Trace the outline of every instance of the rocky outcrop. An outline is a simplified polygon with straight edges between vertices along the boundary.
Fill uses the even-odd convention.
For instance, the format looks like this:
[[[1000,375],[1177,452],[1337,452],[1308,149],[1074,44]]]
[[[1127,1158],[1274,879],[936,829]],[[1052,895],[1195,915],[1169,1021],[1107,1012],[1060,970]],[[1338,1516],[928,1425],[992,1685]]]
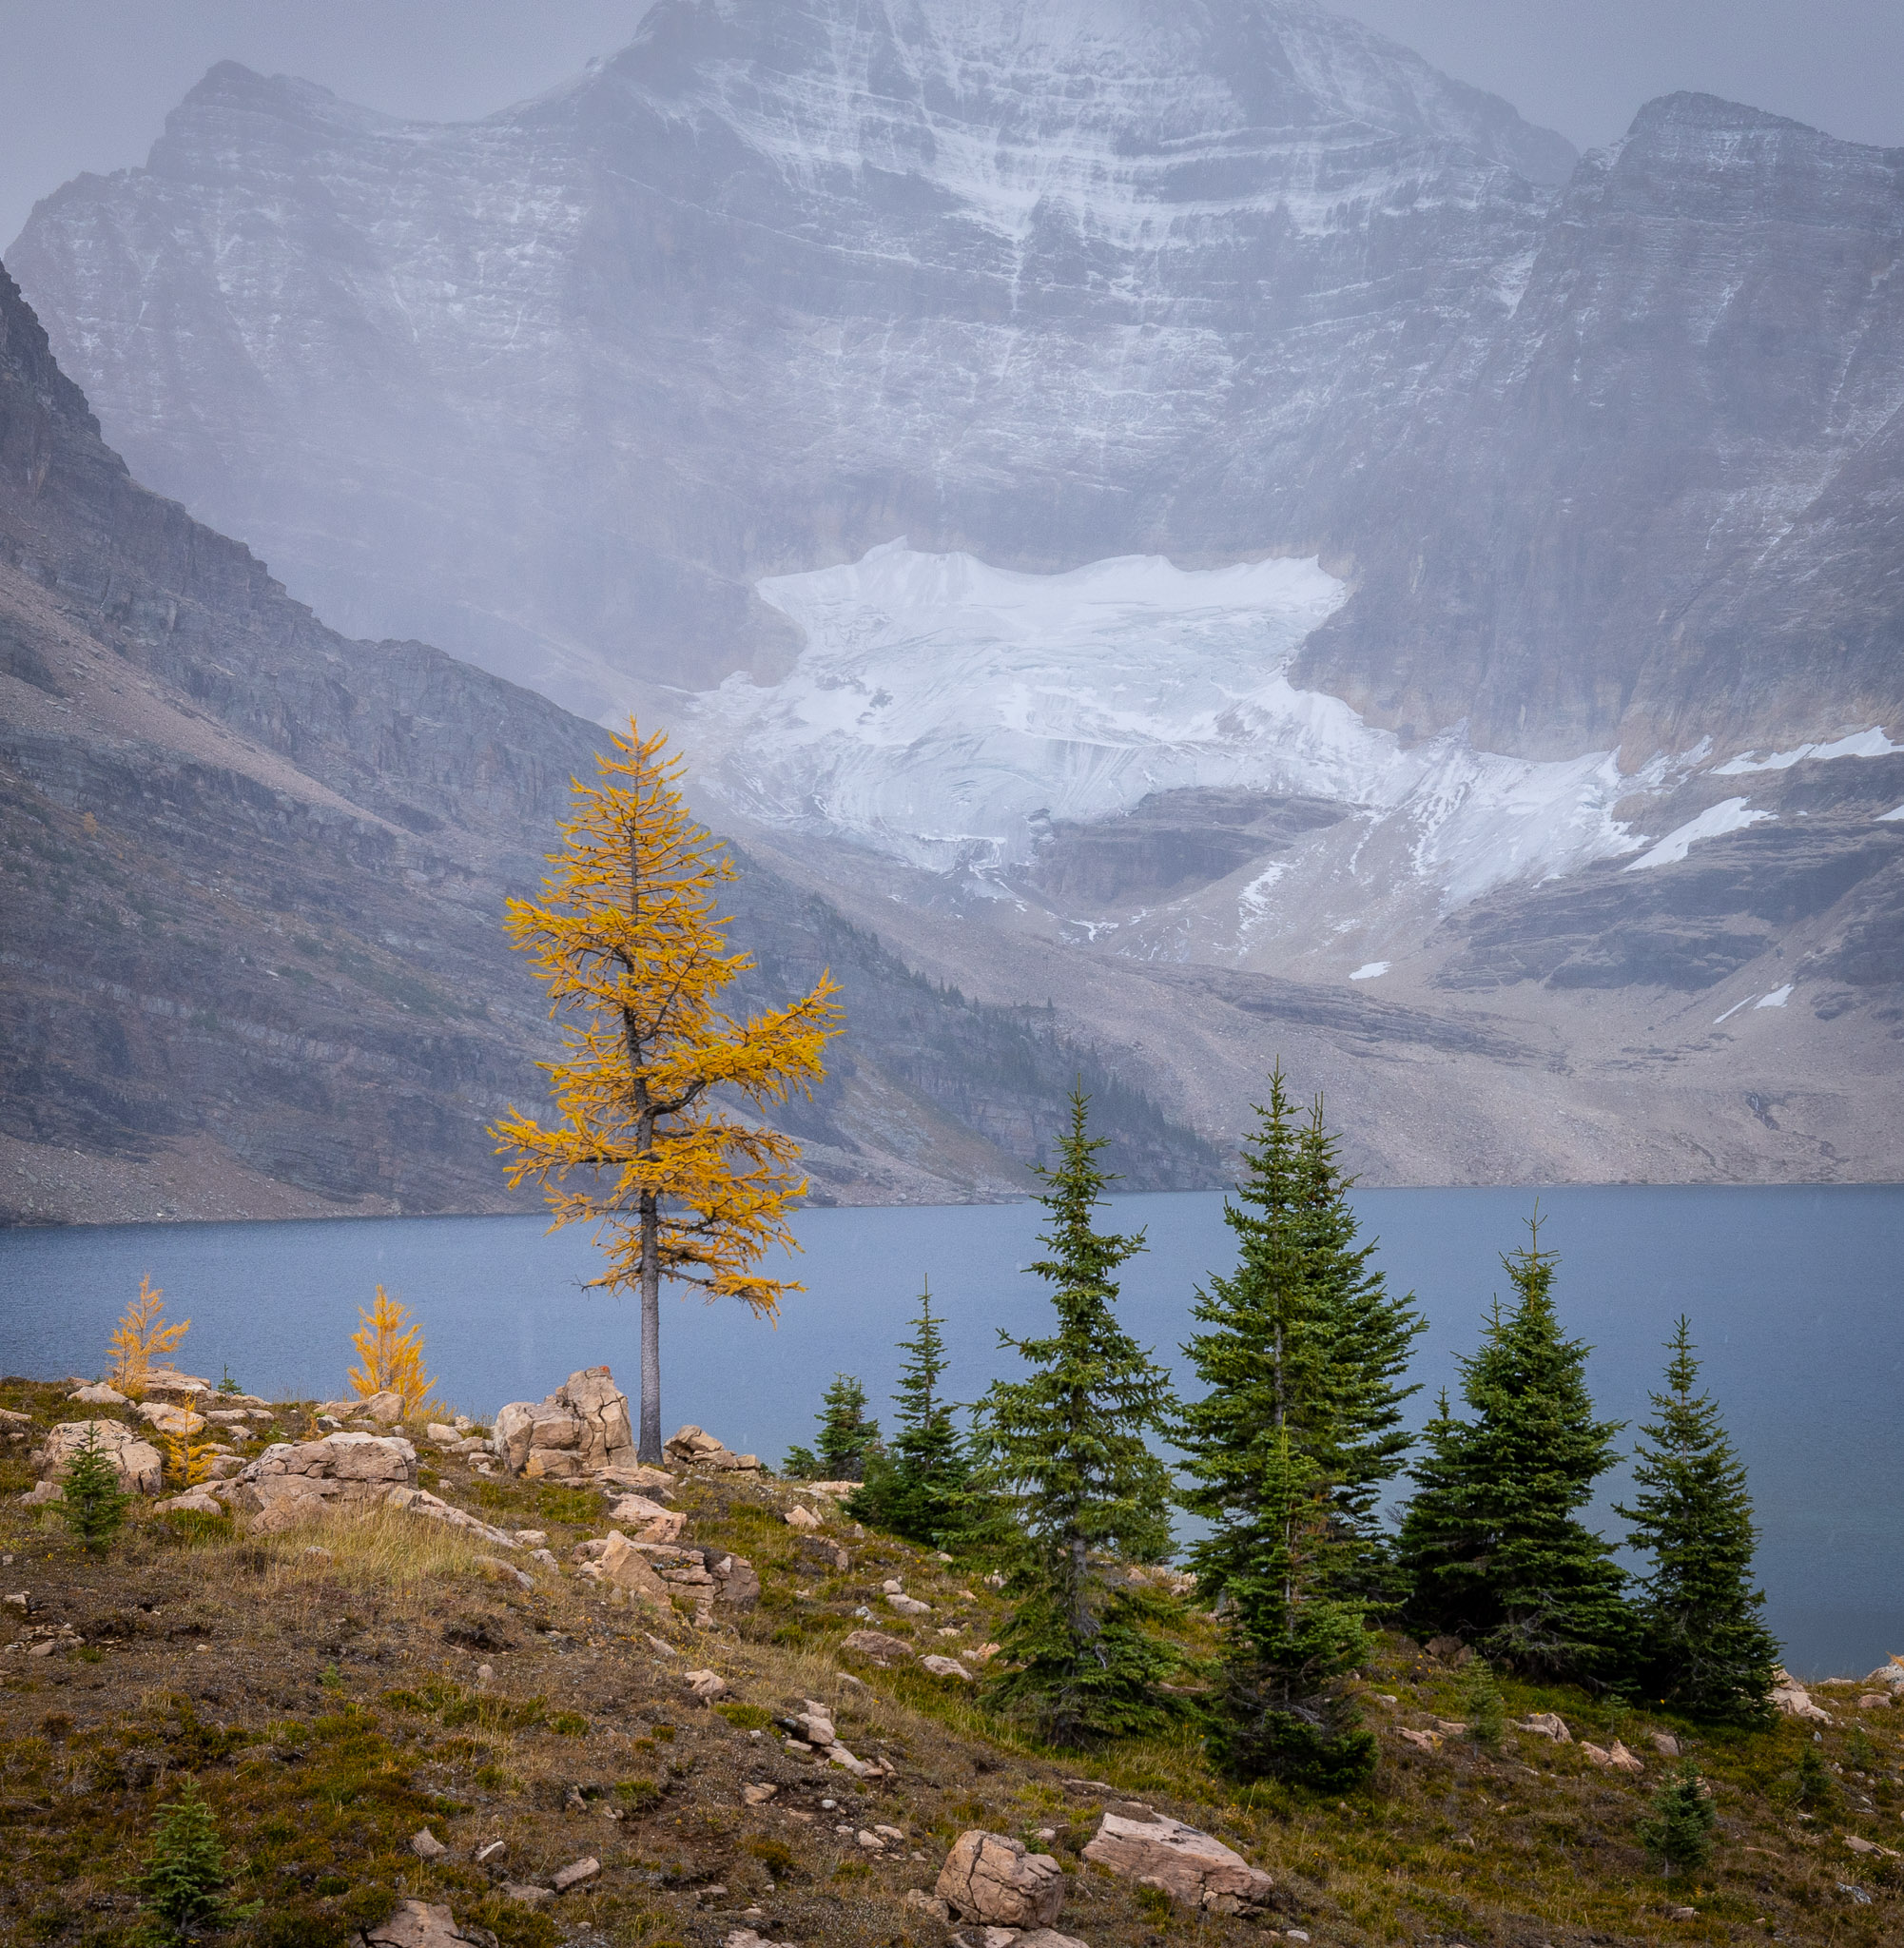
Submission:
[[[118,1420],[100,1419],[58,1424],[29,1458],[40,1485],[29,1498],[43,1501],[58,1498],[62,1478],[76,1453],[93,1442],[111,1462],[123,1487],[128,1492],[156,1496],[162,1490],[164,1458],[159,1449],[142,1438],[131,1427]]]
[[[625,1394],[614,1384],[608,1366],[579,1370],[541,1402],[512,1402],[499,1409],[492,1422],[492,1450],[512,1474],[562,1480],[578,1478],[608,1468],[634,1463],[634,1442]]]
[[[682,1427],[664,1446],[665,1456],[682,1465],[704,1467],[719,1471],[755,1471],[761,1467],[757,1455],[734,1453],[717,1437],[690,1423]]]
[[[345,1432],[312,1442],[273,1445],[244,1468],[221,1496],[255,1533],[275,1533],[345,1510],[363,1510],[386,1502],[393,1490],[416,1490],[418,1467],[414,1447],[401,1437]]]

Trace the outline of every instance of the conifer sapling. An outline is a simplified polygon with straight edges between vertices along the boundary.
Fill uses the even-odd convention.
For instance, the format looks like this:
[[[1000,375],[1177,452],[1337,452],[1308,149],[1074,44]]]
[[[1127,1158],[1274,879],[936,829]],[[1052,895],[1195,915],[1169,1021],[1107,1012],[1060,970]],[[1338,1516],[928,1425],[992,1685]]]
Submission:
[[[847,1513],[923,1546],[945,1547],[964,1521],[971,1463],[941,1385],[946,1363],[938,1319],[932,1315],[929,1286],[923,1288],[915,1335],[900,1348],[907,1355],[895,1399],[897,1429],[889,1451],[875,1448],[868,1456],[865,1488],[848,1502]]]
[[[103,1553],[123,1523],[131,1496],[123,1489],[113,1456],[98,1443],[96,1428],[88,1422],[85,1443],[75,1451],[63,1474],[61,1512],[75,1536],[92,1553]]]
[[[179,1798],[159,1809],[153,1841],[135,1884],[146,1897],[146,1910],[164,1926],[160,1938],[186,1938],[205,1926],[218,1927],[258,1910],[256,1906],[235,1912],[227,1907],[223,1894],[231,1877],[225,1869],[216,1815],[200,1791],[196,1780],[187,1775]]]
[[[1710,1792],[1692,1761],[1686,1759],[1677,1772],[1668,1778],[1652,1799],[1649,1813],[1639,1821],[1638,1836],[1649,1855],[1661,1862],[1667,1876],[1703,1866],[1712,1857],[1716,1808]]]

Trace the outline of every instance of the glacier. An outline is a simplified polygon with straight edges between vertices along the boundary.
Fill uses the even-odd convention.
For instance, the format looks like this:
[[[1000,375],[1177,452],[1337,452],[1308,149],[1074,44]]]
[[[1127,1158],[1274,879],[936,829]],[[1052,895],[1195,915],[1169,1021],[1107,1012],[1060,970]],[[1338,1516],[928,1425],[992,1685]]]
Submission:
[[[1115,819],[1153,793],[1207,786],[1336,801],[1404,836],[1409,872],[1447,908],[1509,881],[1549,878],[1640,845],[1612,812],[1620,798],[1662,782],[1669,761],[1622,776],[1611,750],[1544,762],[1476,750],[1459,727],[1411,746],[1332,695],[1292,684],[1289,670],[1307,635],[1343,603],[1348,588],[1314,558],[1273,557],[1214,568],[1183,568],[1159,555],[1118,556],[1049,575],[997,568],[968,554],[918,552],[903,538],[872,548],[856,562],[760,580],[758,596],[797,627],[804,644],[792,671],[772,685],[737,674],[688,703],[682,736],[695,751],[697,789],[708,806],[786,832],[842,839],[999,893],[1030,863],[1050,822]],[[1236,895],[1239,934],[1263,913],[1281,864],[1249,879]]]

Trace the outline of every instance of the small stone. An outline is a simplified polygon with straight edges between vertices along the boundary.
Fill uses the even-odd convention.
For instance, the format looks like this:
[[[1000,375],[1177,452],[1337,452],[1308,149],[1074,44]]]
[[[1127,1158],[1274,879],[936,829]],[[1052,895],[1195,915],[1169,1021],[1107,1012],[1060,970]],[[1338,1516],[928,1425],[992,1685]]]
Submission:
[[[1676,1737],[1669,1733],[1655,1730],[1648,1736],[1658,1755],[1669,1759],[1678,1759],[1681,1755],[1681,1746]]]
[[[971,1674],[956,1658],[935,1655],[929,1655],[921,1660],[922,1668],[936,1676],[952,1679],[968,1684],[972,1682]]]
[[[394,1426],[404,1419],[404,1401],[400,1393],[386,1390],[374,1393],[358,1403],[358,1411],[382,1426]]]
[[[514,1531],[515,1540],[524,1548],[536,1549],[546,1546],[548,1539],[546,1532],[538,1529],[518,1529]]]
[[[771,1801],[779,1791],[778,1785],[771,1782],[760,1782],[747,1785],[743,1791],[744,1802],[749,1805],[760,1805]]]
[[[596,1877],[601,1871],[600,1862],[593,1857],[584,1857],[560,1870],[552,1877],[554,1891],[559,1894]]]
[[[107,1406],[127,1404],[127,1396],[104,1381],[86,1386],[68,1395],[68,1400],[83,1404]]]
[[[914,1654],[910,1646],[901,1639],[871,1629],[852,1631],[843,1642],[842,1648],[883,1667],[909,1660]]]
[[[867,1829],[860,1829],[856,1836],[857,1842],[861,1847],[871,1850],[883,1850],[884,1842],[881,1837]]]
[[[500,1891],[508,1898],[529,1904],[534,1904],[554,1898],[554,1890],[538,1885],[504,1881]]]
[[[493,1666],[487,1663],[478,1665],[476,1675],[479,1683],[488,1683],[494,1680],[495,1672]]]
[[[153,1505],[155,1512],[164,1513],[174,1512],[223,1515],[226,1512],[222,1504],[203,1489],[193,1489],[173,1496],[160,1500]]]
[[[476,1948],[476,1943],[494,1939],[481,1929],[468,1935],[459,1930],[448,1906],[412,1899],[401,1902],[395,1912],[381,1921],[370,1925],[352,1938],[353,1948]]]
[[[794,1948],[794,1944],[769,1941],[751,1928],[735,1928],[724,1938],[722,1948]]]
[[[796,1506],[785,1511],[784,1520],[788,1526],[797,1529],[809,1532],[822,1527],[819,1517],[804,1506]]]
[[[728,1694],[729,1687],[726,1680],[714,1671],[706,1669],[684,1672],[684,1681],[698,1699],[709,1703]]]
[[[905,1615],[925,1615],[930,1613],[930,1605],[903,1593],[889,1593],[886,1598],[888,1605],[894,1609]]]
[[[414,1834],[410,1842],[411,1850],[423,1860],[433,1860],[443,1857],[449,1849],[435,1838],[426,1827]]]
[[[902,1905],[948,1924],[951,1919],[951,1910],[947,1901],[920,1888],[915,1887],[906,1890],[902,1899]]]
[[[1863,1710],[1891,1707],[1893,1701],[1889,1693],[1867,1693],[1859,1695],[1856,1707]]]
[[[488,1865],[500,1860],[506,1854],[506,1842],[501,1840],[495,1840],[486,1844],[477,1850],[475,1856],[476,1862],[480,1865]]]

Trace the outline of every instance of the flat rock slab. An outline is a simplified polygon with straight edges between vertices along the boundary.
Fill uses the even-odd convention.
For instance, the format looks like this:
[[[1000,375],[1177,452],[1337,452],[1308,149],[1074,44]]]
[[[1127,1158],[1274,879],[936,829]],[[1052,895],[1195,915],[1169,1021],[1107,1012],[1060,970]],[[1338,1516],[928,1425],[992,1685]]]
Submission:
[[[1245,1906],[1262,1901],[1274,1887],[1271,1876],[1250,1865],[1240,1855],[1212,1836],[1159,1814],[1140,1819],[1106,1812],[1098,1833],[1083,1850],[1083,1858],[1124,1877],[1159,1885],[1175,1902],[1195,1908],[1234,1901]]]
[[[842,1648],[882,1666],[887,1666],[910,1660],[914,1654],[912,1647],[903,1641],[889,1634],[868,1629],[852,1631],[842,1643]]]

